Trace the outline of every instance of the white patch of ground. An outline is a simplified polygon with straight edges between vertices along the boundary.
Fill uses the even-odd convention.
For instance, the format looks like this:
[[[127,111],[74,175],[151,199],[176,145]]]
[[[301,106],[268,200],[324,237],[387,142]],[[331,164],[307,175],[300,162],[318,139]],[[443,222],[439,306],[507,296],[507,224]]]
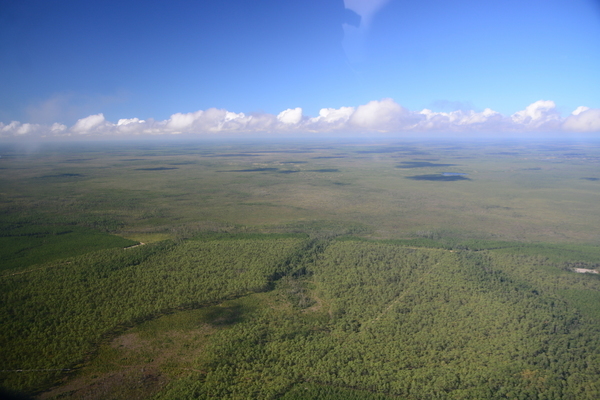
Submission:
[[[574,268],[574,271],[578,273],[589,273],[598,274],[599,272],[595,270],[591,269],[581,268]]]

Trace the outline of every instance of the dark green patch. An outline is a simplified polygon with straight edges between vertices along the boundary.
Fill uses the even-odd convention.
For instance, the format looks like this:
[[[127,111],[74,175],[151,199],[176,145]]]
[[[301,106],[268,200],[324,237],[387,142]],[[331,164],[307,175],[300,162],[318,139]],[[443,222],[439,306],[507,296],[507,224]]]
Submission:
[[[245,313],[244,307],[240,304],[232,304],[227,306],[215,306],[207,308],[204,316],[206,322],[216,326],[223,326],[232,325],[236,323],[241,322]]]
[[[265,233],[267,234],[259,233],[233,233],[211,232],[203,232],[191,238],[191,240],[211,241],[216,240],[267,240],[287,239],[291,238],[296,239],[307,239],[308,235],[305,233]]]
[[[456,164],[433,163],[432,162],[422,161],[406,161],[401,163],[403,165],[399,165],[395,167],[398,168],[403,168],[405,169],[412,168],[437,167],[442,167],[455,166]]]
[[[282,171],[278,171],[278,173],[287,174],[296,173],[301,171],[293,170],[280,170]]]
[[[471,179],[464,176],[458,175],[453,175],[449,176],[441,174],[428,174],[424,175],[410,176],[405,178],[408,179],[422,181],[438,181],[445,182],[454,181],[469,180]]]
[[[148,171],[157,171],[172,170],[179,169],[175,167],[154,167],[152,168],[138,168],[135,170]]]
[[[7,270],[25,267],[36,264],[45,263],[58,259],[69,257],[103,249],[132,246],[138,243],[118,236],[100,232],[87,228],[72,226],[30,226],[21,228],[9,229],[3,229],[0,239],[0,270]]]
[[[253,168],[251,169],[232,170],[224,171],[217,171],[220,172],[271,172],[276,171],[279,169],[277,168]]]
[[[177,162],[169,163],[169,165],[187,165],[196,164],[196,162],[192,161],[184,161],[180,162]]]
[[[41,177],[42,179],[55,178],[66,178],[79,177],[83,177],[84,175],[76,173],[64,173],[62,174],[50,175],[46,175]]]
[[[359,150],[355,153],[362,154],[378,154],[395,153],[400,152],[412,154],[427,154],[409,147],[403,146],[397,147],[399,146],[392,146],[390,147],[381,148],[366,150]]]
[[[600,292],[595,290],[575,289],[566,289],[558,291],[567,301],[578,309],[581,313],[590,318],[600,321],[600,309],[597,304],[600,304]],[[593,275],[588,276],[592,279],[597,277]]]
[[[89,161],[94,160],[94,158],[75,158],[73,159],[69,159],[65,160],[65,162],[70,163],[75,163]]]
[[[259,156],[258,154],[242,153],[229,153],[225,154],[218,154],[212,155],[209,157],[254,157]]]
[[[311,383],[302,383],[295,386],[280,399],[285,400],[310,400],[314,399],[325,400],[398,400],[398,396],[388,396],[383,394],[375,393],[364,390],[360,390],[349,388],[339,387],[328,385],[322,385]]]
[[[562,264],[562,268],[569,269],[576,266],[575,263],[588,263],[592,266],[596,265],[600,259],[600,246],[573,244],[546,244],[542,243],[536,244],[528,244],[522,243],[519,245],[509,250],[508,253],[526,256],[535,256],[544,257],[553,263]],[[505,250],[499,250],[501,253]]]
[[[274,150],[270,151],[259,151],[255,152],[261,154],[263,153],[270,154],[284,153],[285,154],[298,154],[311,153],[314,151],[312,150]]]

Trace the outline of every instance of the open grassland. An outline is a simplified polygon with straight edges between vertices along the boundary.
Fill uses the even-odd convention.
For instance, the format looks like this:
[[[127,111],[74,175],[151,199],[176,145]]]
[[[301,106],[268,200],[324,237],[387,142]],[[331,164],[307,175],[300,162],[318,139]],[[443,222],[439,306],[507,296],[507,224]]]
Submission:
[[[136,237],[142,234],[174,232],[174,227],[246,226],[254,230],[285,230],[294,225],[326,221],[339,224],[361,226],[373,237],[391,238],[408,237],[418,231],[451,232],[511,240],[592,243],[598,240],[597,227],[600,223],[600,148],[591,145],[527,144],[514,145],[432,144],[387,145],[280,145],[254,144],[221,146],[195,143],[187,145],[149,145],[145,148],[122,145],[85,146],[72,148],[54,147],[28,154],[6,148],[0,162],[3,174],[0,196],[4,224],[76,224]],[[436,180],[444,172],[467,174],[454,181]],[[433,180],[406,179],[433,175]]]
[[[600,148],[597,144],[469,143],[288,143],[178,143],[50,145],[30,152],[16,146],[0,145],[0,386],[44,399],[433,399],[597,399],[600,395],[600,276],[574,273],[575,267],[600,272]]]

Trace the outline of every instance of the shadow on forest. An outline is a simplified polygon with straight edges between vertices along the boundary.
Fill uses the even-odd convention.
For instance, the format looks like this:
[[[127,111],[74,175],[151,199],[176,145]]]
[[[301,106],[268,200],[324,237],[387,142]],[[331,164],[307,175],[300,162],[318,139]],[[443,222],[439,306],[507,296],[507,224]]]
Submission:
[[[229,326],[243,321],[243,316],[249,312],[252,311],[250,307],[238,304],[228,306],[214,306],[207,309],[205,315],[204,322],[217,326]]]
[[[28,396],[28,395],[0,387],[0,398],[6,400],[33,400],[33,397]]]

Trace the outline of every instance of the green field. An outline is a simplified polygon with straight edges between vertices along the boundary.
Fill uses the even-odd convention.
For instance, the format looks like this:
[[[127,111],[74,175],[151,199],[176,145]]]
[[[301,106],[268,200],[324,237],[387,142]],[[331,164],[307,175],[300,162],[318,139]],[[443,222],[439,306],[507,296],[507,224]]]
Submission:
[[[9,393],[48,399],[593,399],[600,397],[600,274],[573,272],[577,268],[600,272],[600,143],[440,143],[349,143],[323,142],[232,142],[48,143],[35,149],[0,144],[0,385]]]

